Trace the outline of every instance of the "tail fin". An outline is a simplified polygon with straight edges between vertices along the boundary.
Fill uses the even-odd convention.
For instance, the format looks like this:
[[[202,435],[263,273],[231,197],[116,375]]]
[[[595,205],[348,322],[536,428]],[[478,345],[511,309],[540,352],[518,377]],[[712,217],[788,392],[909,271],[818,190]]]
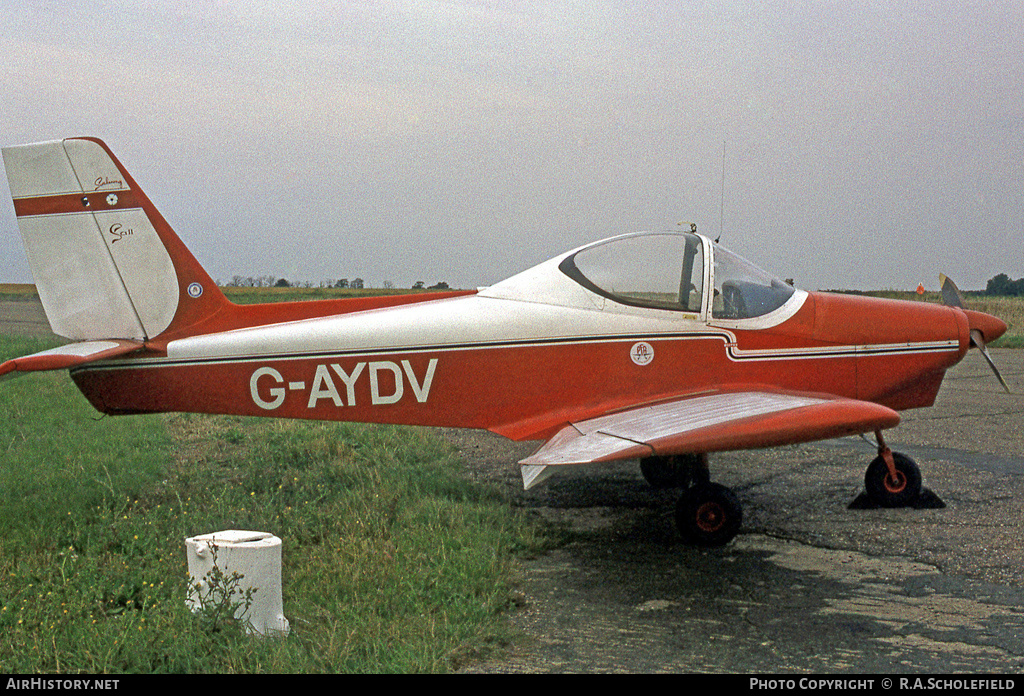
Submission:
[[[72,340],[123,339],[146,341],[161,335],[179,334],[231,305],[124,168],[100,139],[73,138],[4,148],[2,152],[19,225],[38,292],[53,332]]]

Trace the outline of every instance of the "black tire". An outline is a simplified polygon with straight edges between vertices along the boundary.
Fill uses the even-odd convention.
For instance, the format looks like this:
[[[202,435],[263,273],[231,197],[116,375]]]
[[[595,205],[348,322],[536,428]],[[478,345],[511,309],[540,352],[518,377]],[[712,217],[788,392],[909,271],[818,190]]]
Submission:
[[[642,458],[640,462],[641,473],[648,484],[657,489],[685,488],[691,484],[691,472],[698,455],[678,455],[676,456],[654,456]]]
[[[877,505],[888,508],[904,507],[913,503],[921,495],[922,477],[918,466],[914,460],[899,452],[893,452],[892,455],[896,470],[895,478],[891,477],[884,459],[881,455],[872,461],[865,472],[865,489],[870,500]]]
[[[704,547],[717,547],[725,545],[735,537],[742,525],[742,507],[734,493],[724,486],[714,483],[707,483],[688,489],[679,499],[676,510],[676,521],[681,535],[688,543]]]

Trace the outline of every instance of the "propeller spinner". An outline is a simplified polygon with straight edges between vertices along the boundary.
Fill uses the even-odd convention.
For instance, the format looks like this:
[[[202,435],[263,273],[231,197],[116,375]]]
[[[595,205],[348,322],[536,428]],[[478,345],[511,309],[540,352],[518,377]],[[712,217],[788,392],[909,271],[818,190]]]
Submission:
[[[967,316],[970,330],[971,344],[978,348],[980,352],[1007,393],[1011,393],[1009,388],[996,366],[986,347],[986,339],[994,340],[1003,334],[1008,328],[1005,322],[991,315],[973,310],[965,309],[963,298],[956,284],[946,276],[940,273],[941,294],[945,305],[961,309]]]

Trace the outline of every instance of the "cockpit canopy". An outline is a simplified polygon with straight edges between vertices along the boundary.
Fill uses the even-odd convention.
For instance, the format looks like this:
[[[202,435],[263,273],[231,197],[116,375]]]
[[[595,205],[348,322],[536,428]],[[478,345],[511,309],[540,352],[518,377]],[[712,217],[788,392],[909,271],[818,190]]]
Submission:
[[[713,271],[715,292],[714,301],[712,305],[712,317],[723,319],[742,319],[762,316],[777,309],[787,302],[796,290],[793,286],[775,277],[755,266],[745,259],[719,246],[714,246],[714,267]]]
[[[744,259],[695,234],[663,233],[647,233],[618,237],[586,247],[564,259],[558,268],[591,291],[624,305],[689,312],[699,314],[704,311],[706,287],[713,286],[710,307],[711,318],[729,320],[746,319],[762,316],[782,306],[796,292],[793,287],[763,271]],[[710,255],[713,267],[707,268]]]
[[[561,266],[562,270],[592,291],[626,305],[696,312],[701,312],[705,277],[702,240],[694,235],[633,235],[615,238],[583,249],[565,260]]]

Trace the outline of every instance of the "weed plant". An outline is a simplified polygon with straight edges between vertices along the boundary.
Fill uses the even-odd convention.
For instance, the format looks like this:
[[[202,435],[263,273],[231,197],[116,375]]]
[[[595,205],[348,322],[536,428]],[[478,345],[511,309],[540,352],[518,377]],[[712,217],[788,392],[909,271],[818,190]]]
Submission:
[[[297,672],[444,672],[503,646],[512,638],[503,616],[515,597],[515,553],[545,545],[545,536],[522,521],[497,494],[462,480],[453,450],[428,431],[395,427],[175,414],[105,418],[94,412],[64,373],[40,373],[0,382],[0,670],[10,673]],[[223,529],[267,530],[283,539],[284,612],[292,627],[287,639],[247,637],[232,621],[200,621],[185,607],[189,584],[184,538]],[[0,338],[0,360],[46,348],[45,341]]]

